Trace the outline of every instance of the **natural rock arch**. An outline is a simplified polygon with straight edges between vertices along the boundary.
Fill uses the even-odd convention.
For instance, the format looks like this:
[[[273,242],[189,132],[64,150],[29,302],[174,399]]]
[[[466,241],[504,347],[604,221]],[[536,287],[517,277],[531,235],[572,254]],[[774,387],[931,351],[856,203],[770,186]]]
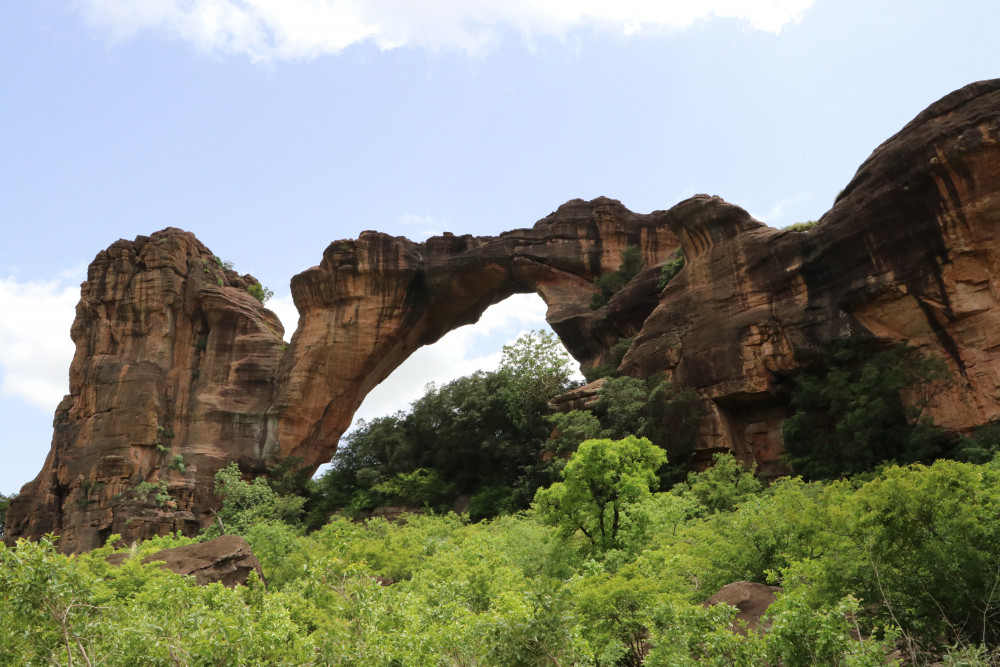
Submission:
[[[364,232],[357,240],[336,242],[328,246],[321,264],[294,277],[291,290],[300,315],[297,329],[277,374],[278,391],[271,411],[281,415],[265,449],[282,456],[298,456],[311,467],[326,461],[364,397],[419,347],[435,342],[450,330],[477,321],[488,307],[516,293],[536,292],[547,305],[546,319],[574,357],[584,364],[594,364],[617,339],[634,335],[656,303],[655,286],[645,280],[646,299],[629,299],[625,309],[610,304],[597,313],[590,308],[596,275],[618,269],[622,250],[630,244],[640,248],[646,267],[656,267],[673,254],[680,243],[667,226],[663,211],[641,216],[628,211],[618,201],[602,198],[589,202],[573,200],[529,229],[512,231],[498,237],[442,236],[420,243],[375,232]]]
[[[420,243],[375,232],[330,244],[320,264],[292,278],[292,293],[300,318],[290,344],[284,344],[282,323],[245,290],[256,279],[227,270],[192,234],[172,228],[130,241],[120,241],[98,254],[88,271],[72,332],[77,351],[70,369],[70,392],[57,409],[52,447],[41,474],[26,486],[8,513],[8,539],[58,532],[63,551],[81,551],[99,546],[110,533],[133,539],[179,530],[191,534],[207,524],[219,500],[213,493],[214,473],[234,460],[249,474],[261,474],[286,457],[298,457],[309,472],[330,459],[364,397],[419,347],[432,343],[454,328],[477,321],[487,307],[515,293],[537,292],[548,305],[547,319],[578,361],[594,364],[619,337],[633,336],[656,303],[654,280],[641,281],[643,298],[613,299],[596,313],[589,307],[595,276],[617,269],[625,246],[636,245],[650,268],[674,252],[678,244],[662,213],[634,214],[615,200],[600,198],[590,202],[574,199],[532,227],[492,237],[442,235]],[[161,506],[137,491],[143,483],[162,484],[172,498]]]
[[[5,541],[58,532],[64,552],[91,549],[113,532],[132,540],[179,529],[191,534],[210,521],[214,473],[234,459],[248,474],[265,473],[285,456],[300,456],[309,470],[328,460],[364,396],[416,349],[475,319],[489,306],[515,293],[534,291],[548,304],[547,319],[572,355],[585,366],[604,362],[618,339],[636,337],[617,370],[640,378],[662,373],[678,387],[693,388],[705,410],[698,437],[701,451],[731,449],[744,458],[780,468],[781,422],[788,413],[788,383],[829,339],[847,334],[870,337],[884,344],[904,342],[947,361],[957,381],[926,408],[937,424],[961,434],[1000,415],[1000,79],[970,85],[939,100],[873,152],[816,227],[807,233],[772,229],[717,197],[695,196],[666,211],[635,215],[613,199],[573,200],[531,227],[492,237],[442,235],[421,243],[373,232],[329,245],[321,263],[291,280],[300,322],[290,344],[283,343],[281,322],[244,290],[254,278],[227,271],[193,235],[175,228],[109,246],[90,265],[71,333],[77,349],[70,371],[70,392],[56,410],[52,448],[38,477],[23,488],[8,510]],[[601,309],[590,310],[594,277],[617,269],[626,245],[638,247],[647,267]],[[662,291],[657,285],[659,269],[680,244],[688,263]],[[140,482],[163,484],[172,500],[160,505],[135,493]]]

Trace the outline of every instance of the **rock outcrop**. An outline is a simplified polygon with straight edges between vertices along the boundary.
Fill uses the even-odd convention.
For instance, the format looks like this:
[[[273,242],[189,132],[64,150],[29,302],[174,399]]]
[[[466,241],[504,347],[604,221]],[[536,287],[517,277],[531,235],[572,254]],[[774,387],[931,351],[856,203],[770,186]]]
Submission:
[[[248,475],[264,473],[278,461],[293,455],[309,470],[328,460],[364,396],[415,350],[478,318],[488,307],[515,293],[536,292],[548,304],[547,319],[573,356],[585,367],[612,362],[615,343],[635,337],[618,371],[643,377],[662,372],[677,386],[694,388],[702,404],[701,452],[731,449],[769,475],[781,472],[781,424],[788,413],[788,383],[830,338],[857,333],[888,343],[903,341],[946,360],[959,380],[927,407],[937,424],[961,433],[1000,416],[1000,278],[997,274],[1000,220],[1000,80],[969,85],[934,104],[873,153],[816,228],[806,232],[773,229],[719,198],[700,195],[648,216],[632,213],[615,200],[571,201],[531,227],[491,237],[445,235],[420,243],[372,232],[328,246],[321,263],[291,280],[299,323],[287,348],[277,319],[243,289],[252,278],[225,271],[192,235],[173,229],[117,243],[97,256],[84,283],[72,336],[78,347],[71,370],[70,392],[57,411],[52,450],[40,475],[25,487],[8,512],[6,540],[57,531],[64,551],[89,550],[113,532],[130,539],[176,530],[190,533],[211,521],[212,475],[234,459]],[[647,267],[599,310],[590,309],[594,277],[617,269],[625,246],[638,246]],[[660,268],[682,246],[687,265],[661,290]],[[586,390],[564,404],[588,400]]]
[[[57,532],[62,551],[91,550],[116,533],[128,541],[179,530],[190,535],[212,522],[211,511],[221,503],[213,493],[215,472],[234,460],[248,476],[263,474],[286,457],[298,457],[308,470],[328,461],[366,394],[419,347],[433,342],[455,327],[474,322],[490,306],[515,293],[536,292],[549,304],[547,318],[577,358],[589,364],[600,362],[615,340],[635,335],[658,301],[650,284],[640,298],[616,299],[596,313],[589,307],[595,276],[618,269],[625,246],[638,246],[648,267],[673,254],[680,243],[663,221],[663,212],[636,215],[614,200],[600,198],[591,202],[571,201],[533,227],[493,237],[443,235],[421,243],[373,232],[329,245],[320,264],[292,278],[292,292],[301,318],[290,344],[285,345],[281,323],[245,290],[255,279],[225,270],[221,262],[189,233],[172,228],[132,241],[118,241],[91,263],[72,332],[77,349],[70,373],[70,393],[58,407],[52,448],[40,475],[23,488],[7,513],[8,540]]]
[[[259,581],[264,582],[264,575],[259,561],[244,538],[233,535],[225,535],[214,539],[178,547],[160,550],[143,559],[144,563],[161,562],[161,568],[186,576],[192,576],[199,586],[217,582],[231,588],[237,585],[245,585],[251,572],[256,572]],[[108,558],[108,562],[119,566],[129,554],[119,551]]]
[[[267,413],[273,397],[274,379],[284,348],[282,323],[244,289],[256,280],[229,270],[190,233],[169,229],[130,241],[119,241],[100,253],[89,267],[71,333],[77,349],[70,370],[70,392],[56,409],[52,446],[40,475],[24,487],[7,514],[8,538],[57,533],[64,551],[84,551],[101,545],[113,532],[128,540],[176,531],[192,534],[208,521],[205,513],[218,502],[212,494],[215,472],[235,459],[249,471],[265,472],[259,434],[267,431]]]
[[[667,286],[619,369],[628,374],[644,376],[664,371],[677,385],[696,388],[707,413],[700,432],[703,451],[732,449],[746,460],[760,463],[765,474],[782,473],[780,423],[787,415],[788,382],[829,338],[854,334],[872,336],[885,344],[903,342],[946,361],[957,379],[948,390],[936,396],[926,410],[938,425],[961,433],[1000,416],[1000,193],[1000,80],[969,85],[937,102],[873,152],[816,227],[806,233],[773,229],[751,219],[746,213],[715,198],[694,197],[666,212],[667,223],[680,238],[688,261],[683,271]]]
[[[722,604],[726,604],[737,609],[731,629],[735,632],[745,635],[749,631],[755,631],[759,629],[764,615],[778,594],[782,592],[781,587],[745,581],[738,581],[724,586],[716,593],[703,603],[704,608]]]

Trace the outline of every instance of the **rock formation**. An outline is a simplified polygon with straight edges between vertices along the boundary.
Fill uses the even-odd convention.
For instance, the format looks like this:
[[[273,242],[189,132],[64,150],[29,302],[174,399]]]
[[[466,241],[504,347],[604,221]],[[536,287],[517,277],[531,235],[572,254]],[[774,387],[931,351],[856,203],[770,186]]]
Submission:
[[[263,572],[259,561],[244,538],[233,535],[226,535],[207,541],[158,551],[143,559],[145,563],[162,562],[161,568],[186,576],[192,576],[199,586],[217,582],[231,588],[237,585],[245,585],[251,571],[255,571],[260,582],[265,582]],[[121,565],[128,556],[127,552],[118,552],[108,557],[108,562],[114,565]]]
[[[850,334],[870,335],[886,343],[904,342],[947,361],[957,381],[934,399],[927,411],[938,425],[961,433],[1000,416],[1000,238],[1000,80],[969,85],[937,102],[873,152],[816,227],[807,232],[775,230],[751,219],[746,213],[715,198],[694,197],[666,212],[667,223],[680,239],[688,261],[683,271],[667,286],[620,367],[627,374],[643,376],[663,370],[678,386],[695,386],[707,412],[701,431],[701,448],[732,449],[746,460],[761,463],[765,473],[780,472],[781,422],[787,414],[787,383],[827,339]]]
[[[703,603],[704,608],[722,604],[726,604],[737,609],[731,628],[735,632],[746,635],[748,631],[755,631],[760,628],[764,614],[783,589],[780,587],[745,581],[738,581],[724,586],[716,593]]]
[[[257,280],[225,269],[220,261],[190,233],[170,229],[131,241],[119,241],[97,255],[88,270],[71,333],[77,349],[70,370],[70,393],[57,407],[51,451],[39,476],[25,487],[8,515],[9,538],[57,533],[63,550],[80,551],[100,546],[112,532],[129,539],[178,531],[191,534],[203,526],[216,471],[234,459],[249,470],[264,471],[257,435],[266,429],[265,416],[272,400],[274,378],[284,347],[281,322],[244,289]]]
[[[301,319],[288,346],[277,318],[245,291],[256,279],[225,270],[221,262],[189,233],[172,229],[114,244],[91,263],[72,331],[76,352],[70,371],[70,393],[58,407],[52,447],[41,474],[23,488],[7,513],[7,541],[57,532],[61,549],[73,553],[98,547],[113,533],[130,540],[176,531],[191,535],[212,521],[211,512],[221,501],[213,492],[215,472],[234,460],[248,476],[264,474],[276,463],[294,455],[310,470],[329,460],[364,396],[413,352],[458,326],[475,322],[488,307],[515,293],[536,291],[549,305],[547,317],[578,359],[595,364],[617,339],[634,335],[656,303],[655,291],[627,303],[617,299],[597,313],[589,308],[595,276],[617,269],[626,245],[638,246],[647,265],[653,266],[674,253],[680,243],[664,224],[662,212],[639,216],[616,201],[602,198],[587,203],[576,199],[530,228],[494,237],[444,235],[419,243],[374,232],[329,245],[320,264],[292,278],[292,292]]]
[[[486,308],[518,292],[537,292],[548,306],[547,320],[582,366],[608,363],[615,343],[635,337],[618,370],[638,377],[663,372],[678,387],[693,387],[704,407],[700,447],[704,453],[726,448],[761,464],[765,475],[780,472],[781,422],[788,413],[788,383],[827,339],[848,334],[871,335],[885,342],[904,341],[947,360],[960,380],[928,407],[937,424],[961,432],[1000,416],[1000,279],[997,275],[1000,202],[1000,80],[969,85],[934,104],[872,154],[815,229],[805,232],[772,229],[717,197],[701,195],[648,215],[634,214],[612,199],[573,200],[536,224],[495,237],[441,235],[422,243],[372,232],[328,246],[320,264],[294,277],[291,286],[300,321],[287,348],[277,319],[244,290],[253,278],[226,271],[191,234],[173,229],[113,245],[91,264],[72,332],[76,347],[69,393],[57,410],[53,446],[42,472],[9,507],[6,540],[57,531],[63,551],[89,550],[113,532],[132,539],[179,529],[189,534],[211,521],[213,474],[234,459],[248,475],[263,473],[286,456],[298,456],[309,470],[328,460],[364,396],[419,347],[479,318]],[[625,246],[638,246],[647,267],[601,309],[590,309],[594,277],[617,269]],[[681,245],[688,263],[662,290],[657,287],[661,267]]]

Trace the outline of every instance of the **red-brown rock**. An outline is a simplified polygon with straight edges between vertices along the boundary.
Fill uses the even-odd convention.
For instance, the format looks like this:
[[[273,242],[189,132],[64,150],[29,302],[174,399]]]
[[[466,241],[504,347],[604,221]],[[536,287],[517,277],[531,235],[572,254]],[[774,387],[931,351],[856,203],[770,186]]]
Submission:
[[[265,472],[266,456],[262,455],[270,425],[267,412],[273,400],[274,377],[284,346],[280,321],[244,289],[255,279],[229,271],[190,233],[171,228],[131,241],[119,241],[98,255],[88,269],[71,334],[77,348],[70,370],[70,391],[57,408],[52,446],[40,476],[25,486],[7,514],[8,538],[58,533],[60,549],[72,553],[100,546],[112,532],[128,541],[178,531],[191,535],[210,521],[209,509],[219,504],[212,492],[216,470],[235,460],[248,471]],[[142,484],[163,484],[161,502],[154,499],[160,489],[142,494]]]
[[[173,229],[115,244],[98,255],[88,272],[72,333],[77,348],[70,374],[70,391],[57,410],[52,448],[41,474],[16,497],[7,514],[7,540],[57,532],[64,551],[90,550],[113,532],[130,540],[177,530],[190,534],[211,522],[213,475],[234,459],[247,475],[262,474],[288,455],[300,457],[308,471],[329,460],[363,398],[419,347],[479,318],[485,309],[515,293],[536,292],[548,304],[547,319],[574,357],[585,366],[608,363],[615,342],[635,337],[618,370],[641,378],[663,372],[677,387],[694,389],[704,409],[699,446],[701,453],[730,449],[769,477],[786,471],[780,460],[790,381],[832,337],[863,334],[887,344],[904,341],[948,362],[959,381],[927,407],[936,424],[960,433],[1000,416],[1000,242],[1000,80],[971,84],[934,104],[873,153],[816,228],[805,232],[772,229],[717,197],[698,195],[667,210],[640,216],[610,198],[568,202],[532,227],[490,237],[442,235],[421,243],[373,232],[329,245],[319,265],[292,278],[292,292],[300,319],[287,350],[277,318],[244,291],[251,277],[224,270],[191,234]],[[638,246],[647,267],[601,309],[590,309],[594,277],[617,269],[625,246]],[[661,267],[681,245],[688,263],[664,289],[656,289]],[[160,504],[136,494],[143,483],[166,484]],[[562,402],[568,407],[592,397],[585,391]]]
[[[703,603],[704,608],[720,604],[726,604],[737,609],[732,627],[733,631],[744,634],[748,631],[753,631],[759,628],[764,615],[782,588],[777,586],[770,586],[758,583],[743,581],[726,584],[715,594]]]
[[[746,213],[715,198],[699,197],[680,203],[665,214],[669,225],[680,238],[689,263],[667,287],[620,367],[627,374],[645,376],[662,371],[679,386],[696,388],[706,410],[700,446],[707,450],[729,448],[770,476],[786,470],[777,458],[781,451],[781,421],[788,415],[787,392],[789,381],[828,339],[848,335],[868,335],[886,344],[903,342],[947,361],[957,380],[949,391],[936,397],[926,411],[941,427],[961,433],[1000,416],[1000,259],[1000,80],[970,84],[933,105],[872,153],[816,228],[804,233],[772,229],[752,220]]]
[[[233,535],[225,535],[208,541],[167,549],[161,550],[143,559],[143,563],[162,562],[161,568],[186,576],[193,576],[198,586],[218,582],[230,588],[245,584],[251,572],[256,572],[259,580],[263,583],[264,577],[261,565],[244,538]],[[120,552],[109,557],[108,561],[115,565],[120,565],[126,557],[126,553]]]

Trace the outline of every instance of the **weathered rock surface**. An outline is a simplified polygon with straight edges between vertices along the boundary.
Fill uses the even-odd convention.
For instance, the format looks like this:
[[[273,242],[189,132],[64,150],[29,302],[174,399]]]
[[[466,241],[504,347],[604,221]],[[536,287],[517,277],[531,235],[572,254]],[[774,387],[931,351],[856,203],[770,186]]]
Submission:
[[[477,321],[488,307],[516,293],[537,292],[548,306],[546,318],[575,358],[585,365],[599,363],[618,339],[635,335],[657,302],[654,282],[637,280],[631,299],[613,298],[607,307],[595,313],[590,307],[595,276],[618,269],[625,246],[639,246],[647,266],[660,265],[680,244],[663,222],[663,212],[636,215],[614,200],[600,198],[590,202],[573,200],[532,227],[494,237],[452,236],[433,237],[423,244],[374,232],[363,232],[358,240],[334,242],[327,248],[321,264],[292,278],[292,293],[301,318],[277,376],[278,392],[273,410],[281,415],[276,435],[282,455],[299,456],[312,466],[325,461],[365,396],[418,348],[434,342],[454,328]]]
[[[274,377],[284,348],[282,324],[244,289],[254,278],[227,271],[191,233],[171,228],[133,241],[119,241],[100,253],[89,267],[71,333],[77,349],[70,370],[70,393],[57,408],[52,446],[40,475],[24,487],[7,514],[8,537],[60,534],[59,548],[72,552],[99,547],[110,534],[120,534],[127,541],[179,530],[190,535],[211,520],[207,512],[219,502],[212,493],[215,472],[235,459],[248,471],[265,472],[265,459],[260,450],[268,426],[267,413],[273,399]],[[163,485],[144,493],[144,485]]]
[[[161,562],[163,568],[185,576],[193,576],[198,586],[218,582],[230,588],[245,584],[251,572],[256,572],[260,581],[265,581],[261,565],[244,538],[232,535],[225,535],[208,541],[158,551],[142,560],[146,563],[153,562]],[[126,553],[119,552],[107,558],[111,564],[119,565],[128,557]]]
[[[635,334],[656,303],[654,290],[627,303],[617,299],[597,313],[590,309],[594,276],[617,269],[625,245],[638,245],[648,266],[659,263],[680,245],[660,213],[636,215],[612,199],[590,201],[573,200],[534,226],[495,237],[442,236],[420,243],[373,232],[328,246],[321,264],[292,279],[293,296],[301,317],[295,334],[287,347],[279,320],[244,290],[254,278],[224,271],[211,252],[188,233],[173,228],[131,241],[119,241],[98,255],[88,272],[72,333],[77,349],[71,369],[70,393],[58,408],[52,448],[41,474],[24,488],[8,512],[6,540],[58,532],[60,549],[71,552],[93,549],[114,533],[128,541],[178,530],[190,535],[212,522],[210,511],[221,503],[213,493],[214,473],[234,460],[248,476],[262,474],[287,456],[297,456],[311,470],[328,461],[365,395],[420,346],[431,343],[455,327],[475,322],[488,307],[515,293],[536,291],[549,305],[547,317],[578,359],[595,364],[615,340]]]
[[[619,369],[628,374],[644,376],[663,371],[678,385],[696,389],[708,414],[702,425],[702,449],[733,449],[746,460],[760,463],[765,474],[780,473],[781,422],[787,414],[787,383],[828,339],[849,334],[869,335],[887,343],[904,342],[947,361],[957,380],[949,391],[936,397],[927,410],[938,425],[961,432],[1000,416],[1000,238],[1000,80],[968,85],[931,106],[871,154],[816,228],[806,232],[775,230],[753,220],[746,213],[715,198],[694,197],[666,212],[667,222],[681,240],[688,263],[667,287]]]
[[[286,350],[278,320],[242,289],[250,278],[223,271],[193,235],[173,229],[113,245],[92,263],[72,331],[77,347],[68,395],[57,411],[52,450],[40,475],[25,487],[8,512],[7,540],[57,531],[67,552],[93,548],[113,531],[131,539],[176,530],[191,533],[210,521],[212,475],[234,459],[248,475],[265,472],[285,456],[297,456],[311,469],[328,460],[364,396],[414,351],[459,326],[476,321],[485,309],[515,293],[536,292],[548,305],[547,320],[584,367],[609,362],[615,342],[635,337],[618,370],[643,377],[662,372],[678,386],[694,388],[704,408],[700,444],[702,454],[729,448],[768,475],[781,473],[781,421],[788,415],[788,383],[830,338],[848,334],[872,336],[887,343],[905,341],[949,362],[959,380],[928,407],[937,424],[961,433],[1000,415],[1000,278],[997,274],[1000,220],[1000,80],[969,85],[934,104],[873,153],[816,228],[806,233],[772,229],[720,198],[701,195],[648,215],[634,214],[612,199],[573,200],[531,227],[491,237],[445,235],[420,243],[373,232],[329,245],[320,264],[294,277],[291,286],[300,322]],[[617,269],[626,244],[640,248],[647,268],[597,312],[590,309],[594,277]],[[656,289],[660,269],[682,245],[688,263],[663,290]],[[165,483],[171,499],[159,505],[136,495],[140,483]],[[587,389],[563,404],[589,400]]]

